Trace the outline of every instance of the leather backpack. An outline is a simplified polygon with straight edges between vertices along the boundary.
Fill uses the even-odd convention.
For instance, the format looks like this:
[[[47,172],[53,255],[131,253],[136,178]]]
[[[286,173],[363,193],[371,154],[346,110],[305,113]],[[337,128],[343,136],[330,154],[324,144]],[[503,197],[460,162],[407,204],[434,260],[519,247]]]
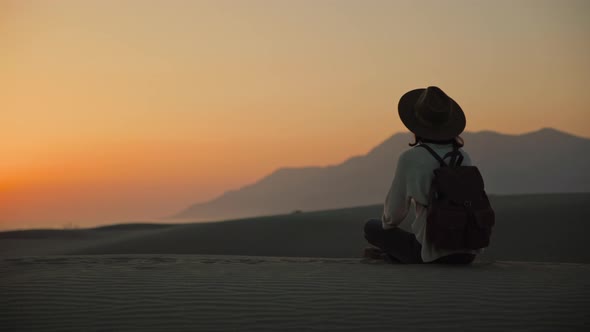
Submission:
[[[432,148],[425,144],[421,144],[416,147],[424,147],[440,163],[440,167],[434,170],[434,176],[429,194],[426,231],[427,240],[438,248],[451,250],[464,249],[477,249],[489,246],[492,229],[495,223],[495,213],[491,206],[487,195],[484,189],[484,181],[477,167],[473,166],[461,166],[463,156],[458,149],[457,145],[453,143],[453,150],[441,158]],[[448,165],[443,161],[448,157],[452,157]]]

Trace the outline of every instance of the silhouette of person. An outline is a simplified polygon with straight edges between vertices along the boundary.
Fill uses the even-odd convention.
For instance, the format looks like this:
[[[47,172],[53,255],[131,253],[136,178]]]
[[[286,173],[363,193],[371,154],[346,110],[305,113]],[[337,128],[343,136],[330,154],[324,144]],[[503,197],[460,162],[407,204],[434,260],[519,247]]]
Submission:
[[[364,226],[364,235],[368,242],[374,246],[365,249],[365,257],[383,256],[395,262],[406,263],[449,263],[470,264],[481,250],[447,250],[439,248],[429,243],[426,234],[427,209],[430,187],[434,176],[433,171],[441,165],[426,149],[409,148],[399,156],[393,182],[385,200],[384,209],[381,219],[369,219]],[[401,121],[414,135],[415,141],[409,145],[413,147],[419,144],[429,145],[440,157],[453,150],[455,144],[463,156],[462,166],[471,166],[471,158],[462,148],[464,143],[460,136],[466,125],[465,115],[460,106],[438,87],[431,86],[426,88],[411,90],[401,97],[398,106],[398,110]],[[412,203],[415,207],[415,218],[411,224],[411,233],[398,227],[407,216]]]

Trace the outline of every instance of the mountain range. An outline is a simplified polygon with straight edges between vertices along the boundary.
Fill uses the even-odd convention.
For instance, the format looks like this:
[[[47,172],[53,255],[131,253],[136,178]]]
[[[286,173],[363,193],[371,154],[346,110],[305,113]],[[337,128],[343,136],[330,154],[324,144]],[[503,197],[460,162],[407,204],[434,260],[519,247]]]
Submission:
[[[353,157],[337,165],[324,167],[281,168],[256,182],[237,190],[229,191],[210,201],[193,205],[178,213],[174,218],[206,220],[212,220],[287,213],[300,210],[311,211],[382,203],[393,179],[398,156],[409,148],[408,143],[413,141],[412,133],[396,133],[364,155]],[[465,150],[483,175],[487,193],[501,195],[510,194],[535,193],[590,192],[590,140],[550,128],[544,128],[537,131],[519,135],[508,135],[490,131],[464,132],[461,136],[465,141]]]

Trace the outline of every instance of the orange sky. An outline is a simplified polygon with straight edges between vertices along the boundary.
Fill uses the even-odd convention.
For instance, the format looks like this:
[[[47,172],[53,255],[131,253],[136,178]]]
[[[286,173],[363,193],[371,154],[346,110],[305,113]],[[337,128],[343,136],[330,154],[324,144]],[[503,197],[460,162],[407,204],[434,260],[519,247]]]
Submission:
[[[590,138],[590,92],[590,3],[586,1],[126,1],[71,1],[2,1],[0,9],[0,228],[61,227],[69,222],[82,226],[124,221],[154,219],[252,182],[281,166],[328,165],[365,152],[395,132],[404,130],[396,115],[397,99],[408,89],[438,84],[461,104],[467,114],[469,131],[492,130],[507,133],[521,133],[548,126]]]

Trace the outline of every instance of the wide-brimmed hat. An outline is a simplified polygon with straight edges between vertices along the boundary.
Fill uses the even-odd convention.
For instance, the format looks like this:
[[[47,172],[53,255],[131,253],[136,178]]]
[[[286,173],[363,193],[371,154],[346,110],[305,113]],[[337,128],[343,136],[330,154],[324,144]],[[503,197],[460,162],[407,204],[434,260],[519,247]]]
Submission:
[[[398,110],[400,118],[404,125],[413,133],[423,138],[433,140],[449,140],[457,136],[462,133],[466,125],[466,121],[464,113],[461,108],[457,103],[438,87],[430,86],[430,87],[412,90],[406,93],[399,99]]]

